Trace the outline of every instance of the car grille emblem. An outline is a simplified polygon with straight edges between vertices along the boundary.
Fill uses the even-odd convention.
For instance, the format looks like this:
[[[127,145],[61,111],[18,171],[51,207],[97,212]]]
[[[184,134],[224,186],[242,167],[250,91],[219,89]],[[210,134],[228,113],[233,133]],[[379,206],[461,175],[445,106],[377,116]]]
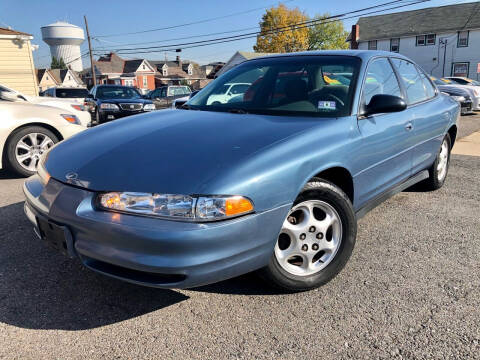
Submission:
[[[130,106],[130,109],[134,109],[134,105],[132,103]]]

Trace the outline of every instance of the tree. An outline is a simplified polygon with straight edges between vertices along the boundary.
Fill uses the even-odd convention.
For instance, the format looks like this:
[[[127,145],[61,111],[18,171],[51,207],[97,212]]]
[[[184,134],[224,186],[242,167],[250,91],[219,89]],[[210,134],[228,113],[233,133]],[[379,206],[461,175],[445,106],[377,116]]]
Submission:
[[[346,41],[348,34],[348,32],[344,30],[343,21],[334,21],[327,19],[331,16],[327,13],[324,14],[315,16],[314,20],[324,20],[317,23],[313,26],[309,28],[308,45],[308,50],[318,50],[341,49],[346,49],[349,47]]]
[[[309,30],[305,27],[301,28],[296,28],[291,25],[302,23],[308,20],[307,16],[297,8],[293,9],[288,9],[283,3],[278,6],[267,9],[260,22],[260,33],[257,37],[256,45],[254,47],[255,52],[261,52],[280,53],[301,51],[308,49]],[[281,27],[282,31],[270,31]],[[287,26],[292,26],[291,31]],[[282,28],[287,28],[286,31]]]
[[[50,68],[53,69],[67,69],[67,67],[63,59],[64,58],[60,58],[59,60],[54,56],[53,55]]]

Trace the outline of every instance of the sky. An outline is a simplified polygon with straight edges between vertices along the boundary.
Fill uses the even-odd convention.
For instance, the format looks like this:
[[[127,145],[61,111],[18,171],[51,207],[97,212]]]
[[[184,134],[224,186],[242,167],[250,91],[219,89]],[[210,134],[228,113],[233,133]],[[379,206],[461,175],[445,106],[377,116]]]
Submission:
[[[256,31],[249,28],[257,28],[265,9],[280,4],[275,0],[244,0],[240,1],[208,0],[199,1],[189,0],[164,1],[122,0],[84,0],[80,1],[60,0],[0,0],[0,27],[8,27],[32,34],[34,38],[33,44],[39,45],[38,50],[34,51],[35,66],[39,68],[48,67],[51,61],[49,48],[41,39],[41,27],[57,21],[65,21],[84,28],[83,15],[87,16],[93,47],[97,53],[106,53],[117,48],[152,46],[156,44],[128,45],[124,47],[120,44],[136,44],[142,42],[167,41],[163,44],[189,42]],[[340,1],[322,0],[283,0],[284,4],[291,8],[297,7],[310,16],[327,12],[333,15],[384,3],[389,0],[344,0]],[[204,64],[215,61],[226,61],[238,50],[253,52],[254,38],[237,41],[183,50],[180,54],[182,58],[191,60]],[[156,52],[156,53],[120,55],[124,58],[144,58],[152,60],[174,59],[177,54],[173,52]],[[450,0],[432,0],[428,2],[390,11],[406,11],[420,8],[453,4],[468,1]],[[193,22],[196,24],[158,31],[127,35],[105,36],[174,26]],[[213,35],[204,37],[197,37],[202,35],[244,29],[249,29],[237,33]],[[357,18],[344,20],[344,26],[348,31],[355,22]],[[88,45],[86,40],[81,46],[82,54],[88,50]],[[84,67],[89,67],[89,57],[83,57]],[[181,40],[168,41],[169,39],[186,38]]]

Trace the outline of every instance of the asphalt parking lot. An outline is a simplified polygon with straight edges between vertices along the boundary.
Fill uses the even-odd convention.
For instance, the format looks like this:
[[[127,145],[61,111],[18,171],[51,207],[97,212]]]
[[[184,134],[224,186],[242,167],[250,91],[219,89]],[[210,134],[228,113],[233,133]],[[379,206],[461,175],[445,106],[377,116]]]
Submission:
[[[451,358],[461,359],[480,358],[480,157],[453,154],[447,184],[437,192],[422,192],[415,188],[397,195],[368,214],[360,221],[356,248],[350,261],[341,274],[327,285],[314,291],[295,294],[278,294],[251,274],[217,284],[190,290],[162,290],[139,287],[101,276],[83,268],[78,261],[68,259],[46,247],[36,239],[23,211],[22,179],[6,172],[0,172],[0,357],[5,358],[195,358],[279,358],[283,359],[344,358],[366,359],[379,358]],[[461,117],[459,138],[480,130],[480,115]]]

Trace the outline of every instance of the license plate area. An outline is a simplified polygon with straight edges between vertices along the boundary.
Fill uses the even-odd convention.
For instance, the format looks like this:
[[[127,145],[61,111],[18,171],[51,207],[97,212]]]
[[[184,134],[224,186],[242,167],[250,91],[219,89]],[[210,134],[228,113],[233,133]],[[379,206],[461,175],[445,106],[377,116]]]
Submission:
[[[39,234],[42,240],[52,247],[64,254],[68,256],[73,256],[73,243],[72,238],[69,231],[65,226],[61,226],[40,217],[36,217]]]

